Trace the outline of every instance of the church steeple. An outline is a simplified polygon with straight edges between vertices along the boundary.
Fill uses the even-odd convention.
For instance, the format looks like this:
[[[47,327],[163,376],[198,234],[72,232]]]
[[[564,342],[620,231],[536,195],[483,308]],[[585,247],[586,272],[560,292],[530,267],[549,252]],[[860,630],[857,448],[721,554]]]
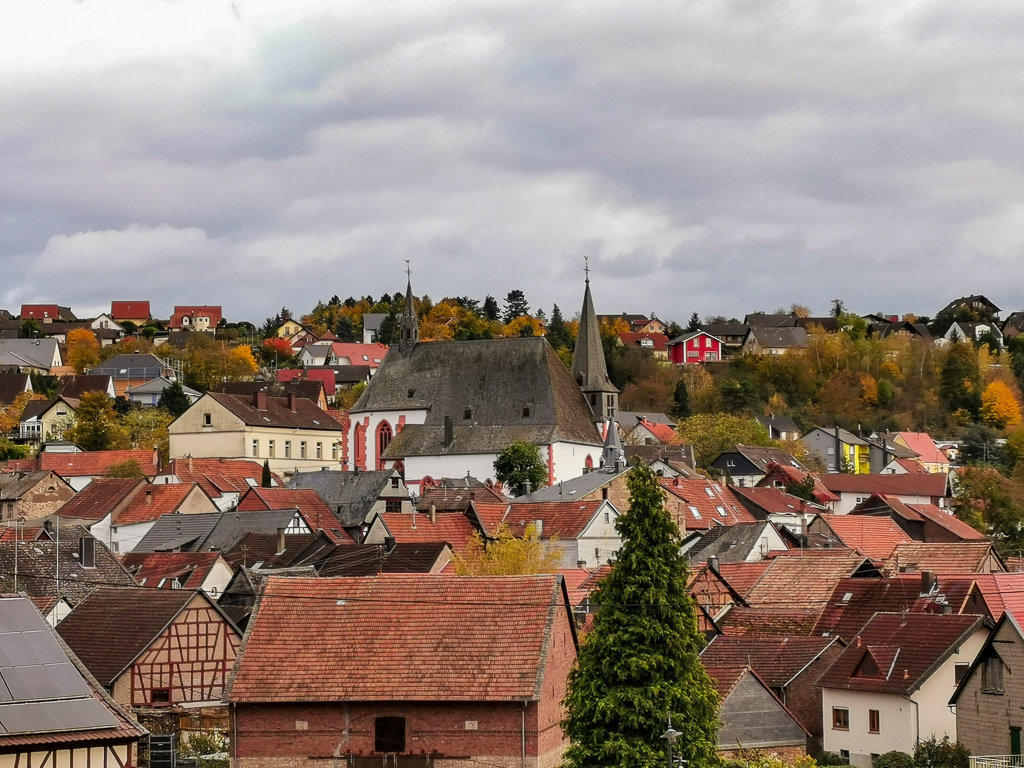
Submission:
[[[599,325],[592,300],[589,279],[589,265],[586,269],[586,284],[571,372],[587,399],[596,420],[612,419],[617,411],[618,389],[609,381]]]
[[[418,316],[416,312],[411,286],[411,271],[407,263],[407,289],[400,329],[399,353],[405,355],[411,352],[418,339]]]

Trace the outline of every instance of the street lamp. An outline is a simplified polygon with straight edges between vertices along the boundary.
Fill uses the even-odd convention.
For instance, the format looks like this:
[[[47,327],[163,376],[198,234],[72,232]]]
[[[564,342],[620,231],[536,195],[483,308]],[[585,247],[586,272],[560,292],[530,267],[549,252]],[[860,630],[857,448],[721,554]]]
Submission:
[[[675,768],[676,763],[673,758],[673,747],[682,733],[672,728],[671,717],[669,713],[668,718],[668,725],[665,733],[661,735],[661,738],[666,740],[668,752],[667,753],[669,768]],[[679,765],[684,765],[689,761],[683,760],[679,760]]]

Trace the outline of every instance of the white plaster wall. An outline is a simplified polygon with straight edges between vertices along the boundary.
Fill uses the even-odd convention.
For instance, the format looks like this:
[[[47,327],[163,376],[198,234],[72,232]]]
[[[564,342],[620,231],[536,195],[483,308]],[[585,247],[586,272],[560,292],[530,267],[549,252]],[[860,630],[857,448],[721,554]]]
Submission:
[[[849,751],[852,765],[870,768],[871,763],[870,754],[883,754],[893,750],[912,753],[915,745],[914,736],[914,703],[896,694],[883,694],[859,691],[843,691],[835,689],[823,689],[822,712],[824,731],[824,750],[832,752]],[[848,731],[834,730],[832,726],[833,720],[833,706],[849,709],[850,727]],[[876,734],[869,733],[869,709],[877,709],[880,714],[880,732]]]
[[[91,535],[110,549],[112,549],[111,532],[111,514],[107,514],[106,516],[89,527],[89,531]]]
[[[840,499],[834,506],[834,514],[848,514],[859,503],[858,498],[862,501],[867,499],[871,494],[866,492],[854,493],[843,492],[838,494]],[[931,503],[931,497],[904,495],[900,495],[897,497],[907,504],[926,504]]]
[[[419,483],[424,476],[431,476],[435,481],[443,477],[456,478],[463,478],[468,474],[482,482],[495,476],[493,465],[498,454],[458,454],[460,455],[438,456],[410,457],[405,460],[405,471],[406,483],[414,493],[420,494]]]
[[[131,552],[154,525],[155,521],[146,522],[128,525],[112,526],[109,533],[110,547],[116,554],[125,554]]]
[[[202,589],[216,600],[220,598],[234,574],[234,572],[230,565],[224,559],[219,557],[202,585]]]
[[[955,664],[960,663],[972,663],[989,635],[988,629],[980,628],[938,669],[912,697],[920,706],[920,739],[927,739],[934,734],[939,740],[947,734],[952,741],[957,739],[955,711],[947,705],[955,690]]]
[[[595,445],[587,445],[565,442],[553,443],[554,457],[554,482],[567,480],[584,475],[585,460],[588,454],[592,457],[594,468],[599,466],[603,447]],[[546,450],[541,447],[542,458],[547,459]]]
[[[381,422],[387,421],[391,427],[393,435],[398,435],[398,420],[405,415],[405,424],[424,424],[428,412],[424,409],[413,410],[352,413],[348,439],[348,465],[344,468],[350,470],[355,468],[355,448],[356,424],[362,424],[368,417],[369,421],[365,435],[366,470],[376,470],[376,439],[377,431]]]

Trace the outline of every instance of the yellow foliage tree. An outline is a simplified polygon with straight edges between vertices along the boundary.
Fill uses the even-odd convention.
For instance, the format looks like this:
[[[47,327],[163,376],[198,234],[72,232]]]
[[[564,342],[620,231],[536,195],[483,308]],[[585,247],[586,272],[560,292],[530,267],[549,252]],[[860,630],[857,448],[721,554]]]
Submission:
[[[6,434],[14,431],[18,429],[23,412],[26,406],[30,401],[40,399],[45,399],[44,396],[31,392],[23,392],[16,396],[13,404],[9,406],[0,408],[0,434]]]
[[[475,532],[463,554],[453,556],[455,571],[458,576],[507,575],[554,573],[558,569],[562,554],[561,549],[556,547],[545,548],[533,524],[528,525],[521,538],[513,535],[505,523],[498,527],[495,540],[485,543],[479,532]],[[555,536],[551,538],[552,545],[558,540]]]
[[[861,400],[864,405],[869,407],[877,405],[878,400],[878,387],[876,379],[868,373],[862,373],[860,377],[861,393]]]
[[[259,369],[250,347],[245,345],[241,345],[233,348],[228,355],[228,374],[229,378],[238,379],[246,379],[255,375]]]
[[[981,417],[984,422],[1000,429],[1010,426],[1015,426],[1021,423],[1021,416],[1020,407],[1010,387],[1001,380],[995,380],[986,387],[982,395]]]
[[[517,317],[505,326],[504,333],[505,337],[517,337],[525,335],[540,336],[545,336],[545,326],[541,321],[528,315]],[[528,333],[525,329],[529,329]]]
[[[77,328],[68,332],[66,339],[68,364],[73,367],[78,374],[84,373],[86,369],[94,367],[99,360],[100,345],[94,333],[87,328]]]

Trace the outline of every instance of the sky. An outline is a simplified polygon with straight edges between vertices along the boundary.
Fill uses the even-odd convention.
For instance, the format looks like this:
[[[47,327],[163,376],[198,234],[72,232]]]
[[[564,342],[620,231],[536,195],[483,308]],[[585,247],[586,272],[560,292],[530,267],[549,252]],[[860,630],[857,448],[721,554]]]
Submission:
[[[500,297],[522,289],[533,308],[579,311],[586,255],[598,313],[644,312],[683,322],[693,313],[729,316],[801,304],[822,315],[838,297],[853,311],[932,315],[953,297],[984,292],[1007,312],[1024,307],[1020,276],[1024,257],[1024,7],[1020,2],[924,0],[694,0],[690,2],[359,0],[19,0],[6,6],[0,43],[0,305],[16,313],[24,301],[69,304],[80,317],[109,309],[109,301],[149,299],[157,316],[168,317],[174,304],[221,304],[228,320],[260,320],[285,305],[300,315],[333,295],[374,295],[404,289],[407,259],[417,295]]]

